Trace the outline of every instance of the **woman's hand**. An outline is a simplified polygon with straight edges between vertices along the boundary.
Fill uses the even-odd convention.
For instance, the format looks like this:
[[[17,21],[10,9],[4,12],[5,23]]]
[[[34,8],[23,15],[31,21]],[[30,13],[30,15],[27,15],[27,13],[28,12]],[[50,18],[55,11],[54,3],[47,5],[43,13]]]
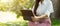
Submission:
[[[39,20],[38,16],[34,16],[33,18],[32,16],[32,20],[35,22]]]

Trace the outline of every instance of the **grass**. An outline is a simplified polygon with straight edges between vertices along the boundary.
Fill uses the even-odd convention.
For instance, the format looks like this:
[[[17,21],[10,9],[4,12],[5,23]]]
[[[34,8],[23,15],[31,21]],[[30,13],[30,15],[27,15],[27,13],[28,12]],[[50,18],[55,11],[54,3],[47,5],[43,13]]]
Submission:
[[[57,19],[51,18],[52,24],[52,26],[60,26],[60,19]]]
[[[28,22],[28,21],[23,20],[22,16],[17,20],[19,21],[12,22],[4,23],[0,23],[0,26],[27,26]],[[60,26],[60,22],[59,19],[57,19],[51,18],[52,24],[52,26]]]

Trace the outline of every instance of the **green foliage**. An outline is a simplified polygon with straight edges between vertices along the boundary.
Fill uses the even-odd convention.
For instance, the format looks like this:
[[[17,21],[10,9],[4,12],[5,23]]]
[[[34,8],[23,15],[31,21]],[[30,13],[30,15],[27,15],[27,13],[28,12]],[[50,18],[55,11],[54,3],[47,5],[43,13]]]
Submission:
[[[60,26],[60,19],[51,18],[52,24],[52,26]]]
[[[34,4],[34,0],[8,0],[12,2],[5,2],[7,3],[3,2],[0,2],[0,11],[11,11],[16,13],[18,18],[21,14],[21,11],[19,10],[23,9],[27,9],[32,8],[32,7]]]

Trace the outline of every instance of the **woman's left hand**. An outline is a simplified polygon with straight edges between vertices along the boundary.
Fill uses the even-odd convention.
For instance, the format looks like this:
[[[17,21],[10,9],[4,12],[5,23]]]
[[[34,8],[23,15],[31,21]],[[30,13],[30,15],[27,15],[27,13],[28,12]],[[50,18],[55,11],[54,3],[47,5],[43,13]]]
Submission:
[[[40,18],[37,17],[39,16],[36,16],[32,17],[32,20],[35,22],[39,20]]]

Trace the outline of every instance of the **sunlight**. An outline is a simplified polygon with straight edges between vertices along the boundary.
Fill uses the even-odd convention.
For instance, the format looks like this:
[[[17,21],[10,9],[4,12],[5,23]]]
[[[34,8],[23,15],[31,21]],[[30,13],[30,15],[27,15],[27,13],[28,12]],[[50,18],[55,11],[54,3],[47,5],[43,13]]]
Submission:
[[[6,3],[10,1],[11,0],[2,0],[0,1]]]
[[[6,11],[8,12],[4,12],[0,11],[0,22],[5,23],[9,22],[14,21],[17,19],[16,16],[16,14],[12,12]]]
[[[14,21],[18,18],[15,16],[18,16],[14,13],[9,11],[11,10],[8,10],[7,12],[7,8],[10,9],[8,8],[12,9],[10,7],[14,6],[15,2],[17,2],[17,0],[0,0],[0,9],[3,9],[1,10],[6,9],[6,12],[0,11],[0,22],[4,23]]]

